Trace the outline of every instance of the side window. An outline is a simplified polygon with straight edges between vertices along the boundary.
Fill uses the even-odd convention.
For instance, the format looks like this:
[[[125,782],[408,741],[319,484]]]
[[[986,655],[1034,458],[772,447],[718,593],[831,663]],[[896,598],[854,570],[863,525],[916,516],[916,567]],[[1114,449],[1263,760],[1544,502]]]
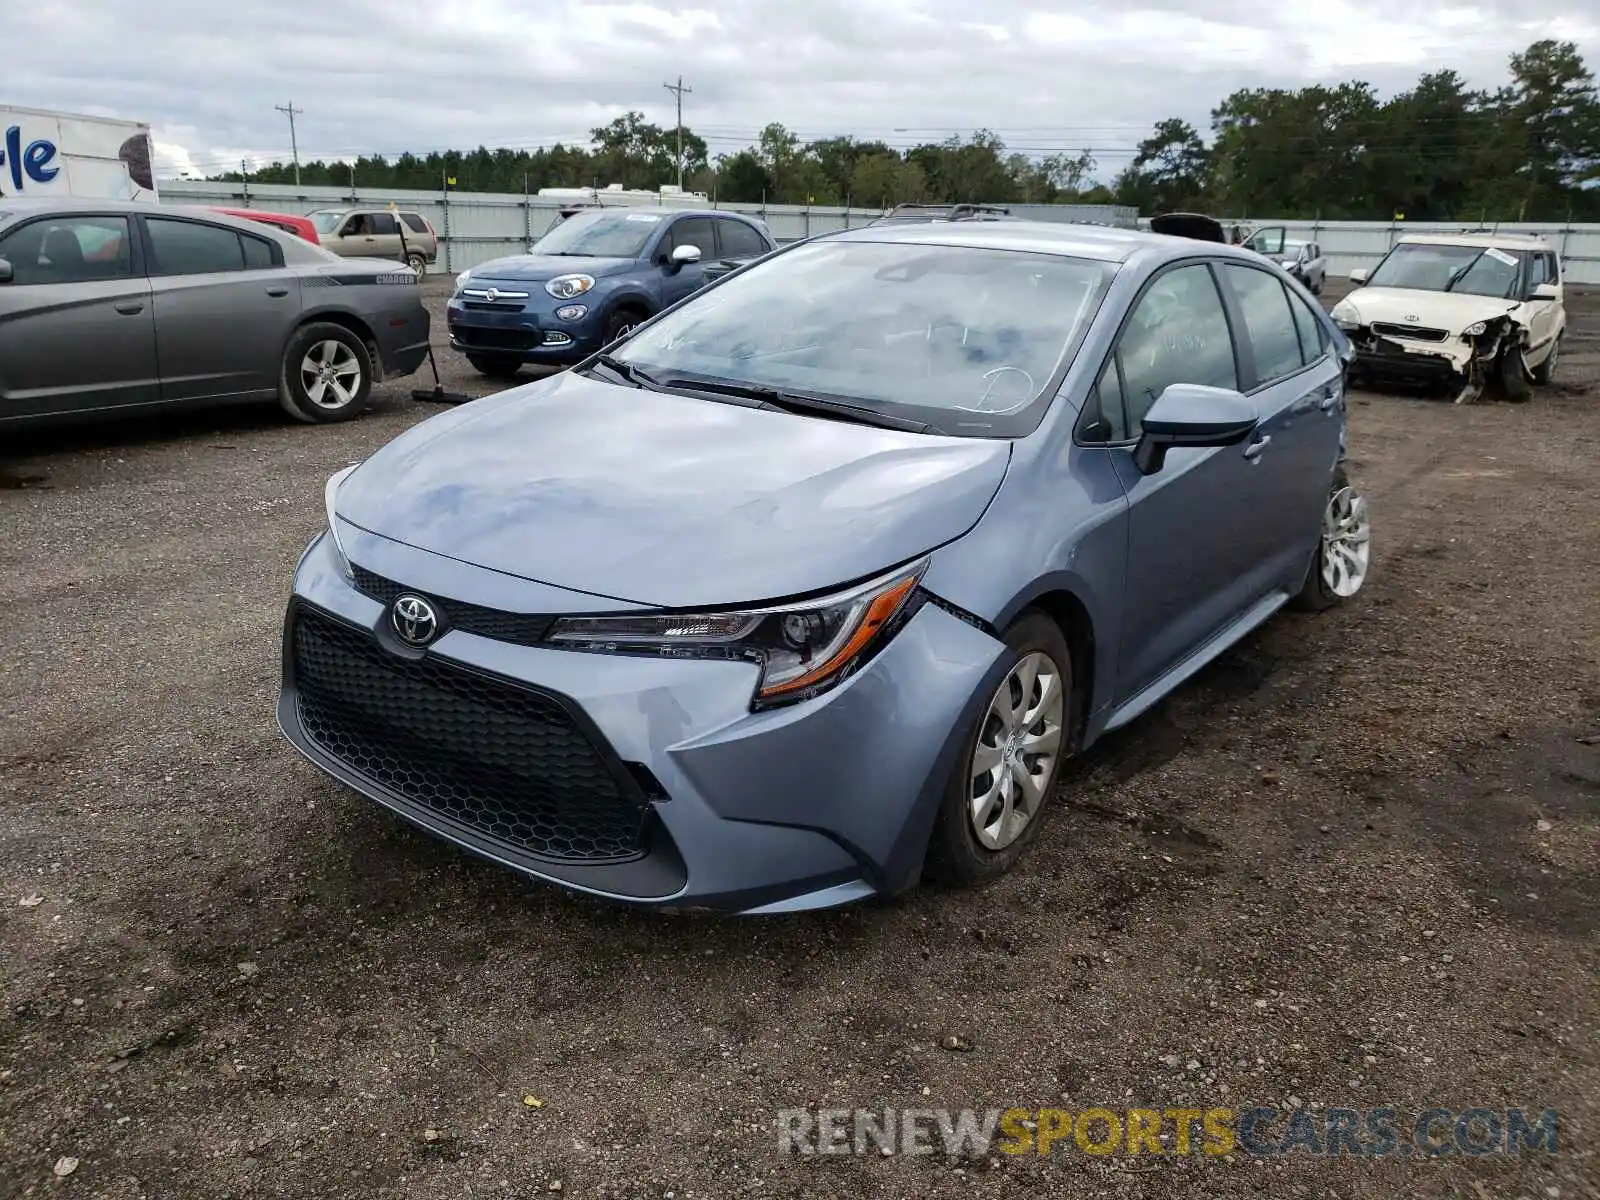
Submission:
[[[1116,358],[1120,370],[1127,436],[1132,436],[1152,404],[1173,383],[1188,383],[1236,389],[1238,385],[1234,348],[1222,300],[1209,268],[1202,263],[1171,270],[1157,278],[1136,306],[1119,341]]]
[[[1549,282],[1559,283],[1561,279],[1558,260],[1554,252],[1547,252],[1541,256],[1547,261],[1547,278]]]
[[[1320,359],[1329,349],[1329,337],[1325,327],[1308,305],[1291,291],[1289,299],[1299,337],[1302,363],[1308,366]]]
[[[409,230],[423,235],[429,232],[428,227],[421,216],[415,213],[406,212],[400,214],[402,219]]]
[[[0,238],[0,257],[12,264],[14,285],[76,283],[123,278],[132,276],[131,245],[126,217],[78,217],[36,220]]]
[[[397,221],[392,213],[375,213],[367,215],[370,227],[369,232],[376,236],[397,236],[399,231]]]
[[[1246,333],[1254,352],[1256,371],[1255,386],[1263,386],[1299,371],[1303,366],[1299,333],[1289,303],[1288,293],[1278,279],[1266,272],[1235,264],[1225,264],[1222,270],[1238,299],[1243,313]]]
[[[245,263],[240,235],[232,230],[196,222],[159,218],[145,218],[145,224],[153,260],[150,266],[150,274],[173,275],[218,273],[244,270]]]
[[[1084,429],[1083,441],[1097,443],[1126,441],[1132,436],[1129,427],[1122,383],[1115,354],[1107,362],[1095,386],[1095,408],[1098,416]]]
[[[241,234],[246,269],[259,270],[273,268],[276,264],[272,245],[264,239]]]
[[[339,236],[354,236],[366,234],[371,232],[365,216],[360,213],[350,217],[339,231]]]
[[[715,238],[712,219],[708,217],[690,217],[680,219],[673,224],[668,234],[664,250],[668,253],[680,246],[693,245],[700,249],[702,260],[712,260],[716,255]]]
[[[720,219],[716,222],[720,243],[720,258],[754,258],[766,253],[769,248],[757,230],[745,222],[734,219]]]

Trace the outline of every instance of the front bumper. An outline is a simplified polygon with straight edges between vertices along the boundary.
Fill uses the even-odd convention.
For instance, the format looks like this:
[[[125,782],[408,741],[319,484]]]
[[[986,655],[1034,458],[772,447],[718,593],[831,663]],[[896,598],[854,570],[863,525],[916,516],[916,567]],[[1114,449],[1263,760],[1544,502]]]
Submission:
[[[567,302],[546,301],[540,284],[529,284],[528,288],[541,290],[523,309],[467,305],[458,295],[447,301],[446,312],[450,348],[465,354],[491,355],[525,362],[560,364],[576,362],[603,347],[603,317],[597,304],[586,305],[588,313],[577,321],[564,321],[555,315],[556,308]]]
[[[540,882],[636,905],[768,913],[820,908],[903,891],[918,879],[931,823],[965,734],[1007,664],[1003,644],[931,603],[924,605],[876,656],[845,683],[803,704],[753,714],[748,709],[757,671],[746,663],[604,655],[503,641],[453,628],[418,656],[385,635],[390,607],[343,579],[323,538],[310,547],[296,572],[286,623],[278,721],[288,740],[324,771],[426,831]],[[387,580],[401,580],[450,612],[453,602],[493,604],[502,612],[594,611],[594,598],[529,582],[520,596],[508,594],[506,579],[365,533],[346,540],[353,561]],[[325,644],[309,647],[306,619],[331,629],[364,674],[331,709]],[[560,757],[535,760],[527,748],[555,738],[530,705],[560,724]],[[410,681],[420,662],[444,691],[420,692]],[[461,690],[488,689],[477,706],[453,698]]]

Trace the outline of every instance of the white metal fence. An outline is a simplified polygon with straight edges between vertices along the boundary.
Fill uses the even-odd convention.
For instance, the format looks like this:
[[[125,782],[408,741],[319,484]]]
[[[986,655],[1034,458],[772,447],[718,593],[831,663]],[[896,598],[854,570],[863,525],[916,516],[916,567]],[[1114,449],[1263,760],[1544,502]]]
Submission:
[[[515,194],[455,193],[254,185],[201,181],[161,181],[159,188],[163,203],[251,207],[294,213],[351,204],[386,205],[393,201],[424,214],[441,234],[440,267],[456,272],[502,255],[520,252],[556,220],[560,202]],[[1461,232],[1468,223],[1275,221],[1257,217],[1250,225],[1285,224],[1289,235],[1321,244],[1334,276],[1375,264],[1402,233]],[[717,207],[763,217],[776,240],[783,242],[863,224],[881,215],[881,209],[719,203]],[[1600,286],[1600,224],[1527,223],[1496,225],[1500,231],[1538,234],[1553,243],[1563,261],[1568,282]],[[1011,205],[1015,215],[1056,221],[1131,224],[1134,210],[1118,206]]]

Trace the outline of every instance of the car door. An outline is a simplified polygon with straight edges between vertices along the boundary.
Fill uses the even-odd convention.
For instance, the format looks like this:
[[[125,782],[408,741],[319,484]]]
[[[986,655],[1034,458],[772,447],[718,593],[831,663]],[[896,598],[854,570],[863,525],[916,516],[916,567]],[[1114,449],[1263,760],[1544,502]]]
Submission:
[[[391,212],[376,212],[367,214],[369,225],[368,248],[363,254],[373,257],[399,260],[403,258],[399,225],[395,214]]]
[[[1166,388],[1177,382],[1236,389],[1249,364],[1240,362],[1226,308],[1210,263],[1191,259],[1163,270],[1148,283],[1125,323],[1097,384],[1093,437],[1105,442],[1128,500],[1128,560],[1117,676],[1118,701],[1126,700],[1166,674],[1259,598],[1250,565],[1262,556],[1261,508],[1272,499],[1245,447],[1170,449],[1163,466],[1148,477],[1135,465],[1134,451],[1145,413]]]
[[[186,217],[141,217],[154,311],[157,352],[163,398],[176,402],[272,394],[278,388],[284,346],[300,310],[299,278],[284,266],[281,248],[264,237]]]
[[[1256,561],[1247,565],[1250,591],[1260,594],[1275,587],[1297,590],[1318,538],[1331,475],[1340,455],[1344,422],[1342,369],[1318,323],[1294,288],[1270,270],[1243,263],[1226,263],[1219,271],[1234,328],[1247,353],[1240,356],[1247,366],[1241,388],[1255,404],[1261,421],[1251,442],[1258,449],[1250,459],[1250,473],[1263,495],[1264,507],[1255,517],[1255,529],[1262,542]]]
[[[663,306],[675,303],[705,285],[707,266],[716,260],[717,248],[713,219],[709,216],[696,215],[676,218],[663,234],[657,256],[658,263],[664,254],[668,261],[659,268],[664,272],[662,283]],[[699,262],[675,265],[669,260],[674,249],[685,245],[693,245],[702,252]]]
[[[746,221],[733,217],[717,217],[715,221],[717,248],[715,260],[705,268],[707,282],[721,277],[770,252],[772,247],[758,229]]]
[[[1554,253],[1535,252],[1528,255],[1527,285],[1524,294],[1528,298],[1525,303],[1529,336],[1528,360],[1535,364],[1543,361],[1551,342],[1557,334],[1557,301],[1532,299],[1534,288],[1547,283],[1555,284],[1559,282],[1555,270]]]
[[[0,234],[0,254],[13,272],[10,282],[0,283],[0,420],[158,404],[161,398],[149,281],[143,276],[137,243],[128,216],[71,212],[43,216],[13,225]]]
[[[1248,248],[1261,255],[1276,260],[1281,259],[1287,235],[1286,226],[1269,226],[1254,230],[1247,243]]]

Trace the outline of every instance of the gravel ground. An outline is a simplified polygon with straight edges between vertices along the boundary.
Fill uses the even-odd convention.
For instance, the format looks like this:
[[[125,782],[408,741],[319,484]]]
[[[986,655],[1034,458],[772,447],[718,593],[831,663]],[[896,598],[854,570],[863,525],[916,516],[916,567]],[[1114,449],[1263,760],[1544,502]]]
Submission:
[[[1034,1196],[1574,1197],[1599,1195],[1600,1066],[1600,488],[1600,296],[1577,296],[1563,382],[1524,407],[1359,395],[1352,411],[1353,472],[1371,495],[1377,534],[1373,579],[1359,602],[1321,617],[1278,617],[1152,713],[1077,762],[1024,869],[977,893],[923,890],[894,903],[764,922],[640,915],[532,888],[400,825],[301,762],[273,724],[281,608],[295,555],[320,525],[324,477],[435,411],[408,398],[423,376],[382,387],[374,412],[344,427],[302,428],[269,407],[14,439],[0,455],[0,964],[0,1195],[111,1197],[859,1197]],[[775,1114],[789,1107],[1286,1106],[1559,1108],[1559,1154],[1430,1161],[1139,1157],[792,1157],[778,1154]],[[445,350],[446,386],[488,392]]]

